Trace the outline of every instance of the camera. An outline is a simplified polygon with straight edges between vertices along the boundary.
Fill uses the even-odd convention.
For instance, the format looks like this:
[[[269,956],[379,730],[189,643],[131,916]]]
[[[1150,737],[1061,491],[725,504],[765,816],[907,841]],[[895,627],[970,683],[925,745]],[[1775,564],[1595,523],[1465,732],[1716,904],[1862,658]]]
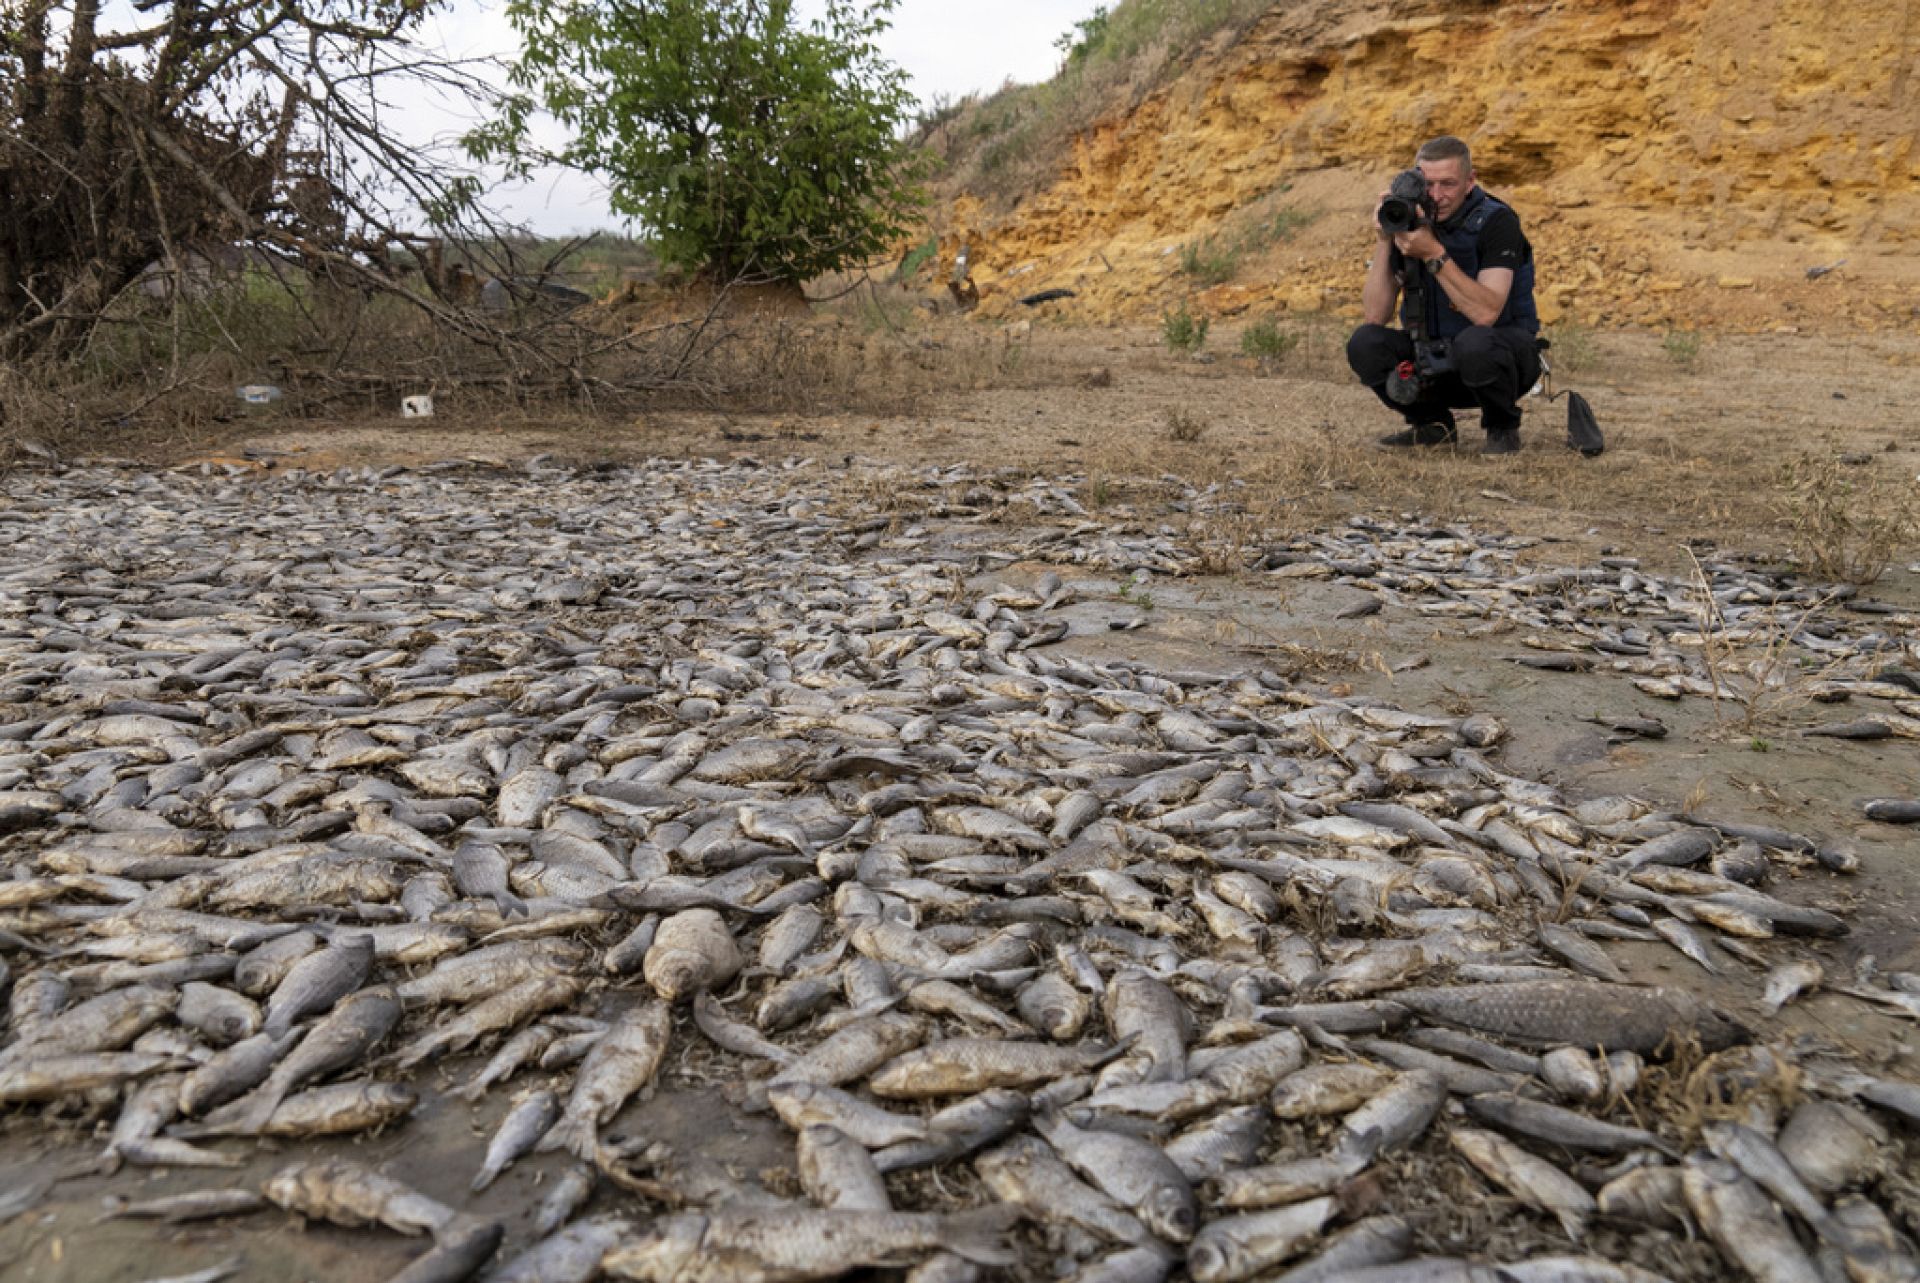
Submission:
[[[1411,231],[1434,220],[1438,207],[1428,194],[1426,178],[1417,170],[1406,170],[1396,175],[1391,184],[1388,196],[1380,203],[1378,221],[1382,230],[1391,234]]]
[[[1416,339],[1414,345],[1415,355],[1412,360],[1402,362],[1390,373],[1386,387],[1387,395],[1397,404],[1409,405],[1421,399],[1433,378],[1454,371],[1456,367],[1450,345],[1445,339]]]

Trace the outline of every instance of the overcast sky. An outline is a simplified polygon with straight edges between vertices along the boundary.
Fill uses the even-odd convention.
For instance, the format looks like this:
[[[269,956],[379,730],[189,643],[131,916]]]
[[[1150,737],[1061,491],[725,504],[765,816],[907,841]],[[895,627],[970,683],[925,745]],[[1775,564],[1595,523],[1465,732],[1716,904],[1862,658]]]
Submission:
[[[914,91],[924,103],[939,94],[958,99],[968,92],[996,90],[1006,80],[1028,83],[1049,79],[1059,62],[1054,40],[1095,10],[1100,0],[903,0],[892,16],[893,25],[880,42],[885,53],[909,74]],[[596,185],[581,176],[557,173],[530,184],[496,194],[495,204],[511,217],[543,233],[556,234],[618,226]],[[438,41],[447,53],[462,57],[509,56],[517,46],[501,0],[454,0],[449,12],[439,16],[427,34],[428,42]],[[410,125],[425,132],[452,136],[461,123],[424,105]],[[824,12],[824,0],[796,0],[796,9],[810,20]]]

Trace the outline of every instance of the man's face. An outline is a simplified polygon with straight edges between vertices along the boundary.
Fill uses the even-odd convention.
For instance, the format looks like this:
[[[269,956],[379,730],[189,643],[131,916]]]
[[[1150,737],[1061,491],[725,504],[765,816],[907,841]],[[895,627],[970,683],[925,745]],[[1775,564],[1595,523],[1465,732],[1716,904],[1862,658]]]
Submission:
[[[1418,169],[1427,181],[1429,194],[1436,204],[1438,221],[1446,222],[1457,212],[1474,185],[1473,174],[1466,161],[1458,158],[1445,159],[1419,162]]]

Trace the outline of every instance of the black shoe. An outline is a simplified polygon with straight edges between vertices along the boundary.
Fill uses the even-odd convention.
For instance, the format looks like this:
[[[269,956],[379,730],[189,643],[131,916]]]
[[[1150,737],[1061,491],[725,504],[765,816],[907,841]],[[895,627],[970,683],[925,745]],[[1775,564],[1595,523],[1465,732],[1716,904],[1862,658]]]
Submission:
[[[1508,455],[1518,453],[1521,448],[1518,428],[1511,429],[1493,429],[1488,431],[1486,442],[1480,452],[1483,456]]]
[[[1457,441],[1457,433],[1454,426],[1442,423],[1430,423],[1415,426],[1401,432],[1379,437],[1379,444],[1391,447],[1433,446],[1451,443]]]

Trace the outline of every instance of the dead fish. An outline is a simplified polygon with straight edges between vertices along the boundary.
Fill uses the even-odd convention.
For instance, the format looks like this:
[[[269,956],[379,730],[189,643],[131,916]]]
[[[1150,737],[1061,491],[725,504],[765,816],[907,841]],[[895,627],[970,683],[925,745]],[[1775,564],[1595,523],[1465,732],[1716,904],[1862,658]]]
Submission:
[[[802,1128],[796,1137],[798,1170],[802,1187],[818,1207],[886,1213],[893,1210],[884,1179],[868,1151],[839,1129],[829,1125],[812,1125]]]
[[[1369,1267],[1388,1264],[1406,1258],[1412,1247],[1412,1228],[1398,1217],[1382,1215],[1359,1220],[1330,1238],[1320,1252],[1294,1268],[1276,1276],[1274,1283],[1333,1283]]]
[[[1022,1019],[1034,1029],[1060,1042],[1070,1042],[1080,1035],[1091,1012],[1091,1005],[1086,996],[1057,971],[1047,970],[1021,988],[1016,996],[1016,1007]]]
[[[497,1251],[504,1237],[504,1226],[498,1221],[462,1213],[436,1232],[434,1246],[390,1279],[388,1283],[463,1283],[474,1275]]]
[[[1684,990],[1654,987],[1642,988],[1588,981],[1539,981],[1447,988],[1398,990],[1393,1001],[1429,1017],[1483,1032],[1539,1044],[1580,1046],[1587,1049],[1630,1050],[1646,1056],[1659,1050],[1677,1034],[1691,1033],[1710,1051],[1745,1041],[1746,1031]]]
[[[602,1258],[617,1244],[632,1235],[634,1226],[621,1218],[601,1217],[561,1229],[546,1231],[526,1250],[504,1262],[488,1275],[489,1283],[590,1283],[599,1276]]]
[[[1383,1153],[1397,1149],[1423,1134],[1448,1098],[1447,1087],[1439,1077],[1427,1070],[1414,1070],[1400,1074],[1360,1107],[1345,1117],[1334,1136],[1333,1153],[1338,1156],[1358,1156],[1369,1162]]]
[[[1767,974],[1762,1002],[1769,1015],[1777,1014],[1782,1007],[1802,994],[1819,986],[1825,978],[1824,968],[1816,960],[1801,960],[1794,962],[1781,964]]]
[[[537,1090],[525,1094],[507,1114],[491,1139],[482,1165],[469,1187],[472,1193],[478,1193],[484,1190],[510,1165],[528,1153],[548,1132],[559,1117],[561,1110],[559,1101],[551,1091]]]
[[[1196,1283],[1231,1283],[1255,1277],[1290,1258],[1318,1237],[1337,1209],[1337,1199],[1321,1197],[1280,1209],[1212,1219],[1196,1236],[1188,1251],[1188,1268]]]
[[[813,1125],[829,1125],[845,1133],[861,1145],[872,1150],[926,1138],[927,1122],[918,1116],[895,1114],[836,1088],[814,1083],[801,1082],[778,1085],[768,1090],[768,1100],[776,1115],[796,1132]]]
[[[950,1161],[1003,1139],[1028,1119],[1033,1105],[1028,1095],[1005,1089],[990,1089],[941,1109],[927,1118],[927,1134],[924,1139],[896,1144],[874,1154],[876,1165],[884,1173],[913,1169]]]
[[[375,946],[370,936],[358,934],[339,939],[319,950],[299,958],[276,987],[266,1003],[263,1032],[278,1037],[306,1016],[325,1013],[340,999],[364,986],[371,971]]]
[[[643,1237],[621,1243],[606,1254],[603,1267],[615,1277],[669,1283],[684,1278],[688,1263],[702,1259],[736,1262],[747,1278],[798,1280],[833,1278],[859,1267],[895,1264],[941,1250],[987,1266],[1011,1265],[1016,1258],[1001,1242],[1006,1229],[1018,1215],[1014,1208],[991,1207],[952,1215],[807,1209],[745,1210],[723,1209],[661,1217]]]
[[[79,1003],[59,1013],[58,1018],[41,1022],[0,1051],[0,1068],[16,1065],[33,1058],[74,1053],[118,1051],[131,1043],[171,1013],[179,1002],[178,991],[151,986],[137,985],[116,989]]]
[[[583,981],[571,976],[535,975],[473,1004],[454,1017],[421,1035],[394,1054],[395,1063],[404,1070],[447,1053],[460,1051],[487,1034],[516,1027],[539,1014],[568,1005],[584,989]]]
[[[1731,1165],[1719,1159],[1696,1155],[1682,1168],[1683,1189],[1689,1210],[1727,1258],[1761,1283],[1820,1283],[1819,1273],[1796,1240],[1782,1216],[1761,1189]]]
[[[282,1100],[261,1128],[260,1135],[293,1138],[349,1134],[376,1130],[409,1115],[418,1103],[418,1093],[405,1085],[375,1082],[351,1082],[296,1093]]]
[[[739,1055],[768,1060],[780,1065],[791,1064],[796,1058],[794,1053],[764,1038],[751,1027],[730,1018],[709,990],[701,989],[693,999],[692,1009],[696,1026],[715,1045]]]
[[[1790,1162],[1767,1136],[1739,1123],[1715,1121],[1703,1126],[1702,1137],[1713,1154],[1733,1166],[1767,1193],[1781,1206],[1791,1211],[1826,1241],[1833,1242],[1839,1237],[1838,1230],[1821,1200],[1804,1182]]]
[[[273,1068],[256,1090],[207,1116],[203,1122],[174,1129],[177,1135],[189,1139],[205,1136],[256,1134],[265,1127],[287,1095],[306,1083],[364,1060],[398,1023],[401,1013],[397,996],[385,985],[351,994],[311,1028]]]
[[[102,1087],[116,1088],[127,1082],[180,1065],[173,1056],[122,1052],[60,1053],[17,1058],[0,1069],[0,1104],[56,1101]]]
[[[133,1202],[118,1201],[101,1218],[122,1217],[162,1220],[172,1224],[250,1214],[271,1206],[263,1195],[251,1189],[212,1189],[194,1191]]]
[[[747,1095],[748,1108],[764,1108],[767,1091],[774,1087],[804,1082],[835,1086],[864,1077],[923,1041],[928,1027],[918,1018],[889,1013],[857,1019],[832,1033]]]
[[[1524,1081],[1517,1076],[1493,1071],[1424,1049],[1380,1039],[1366,1038],[1354,1040],[1353,1047],[1400,1070],[1422,1070],[1438,1077],[1452,1094],[1462,1095],[1516,1090]]]
[[[1597,1192],[1596,1203],[1598,1210],[1606,1216],[1686,1233],[1694,1229],[1685,1200],[1681,1169],[1672,1165],[1650,1164],[1635,1167],[1610,1181]]]
[[[234,1256],[213,1266],[189,1274],[144,1280],[144,1283],[219,1283],[235,1274],[244,1264],[244,1257]]]
[[[1191,1182],[1196,1184],[1216,1178],[1225,1171],[1254,1164],[1273,1118],[1264,1105],[1251,1104],[1226,1109],[1191,1126],[1168,1141],[1163,1148],[1167,1156]]]
[[[1317,1063],[1298,1070],[1279,1081],[1271,1093],[1269,1104],[1275,1118],[1290,1120],[1324,1117],[1351,1112],[1379,1093],[1397,1076],[1394,1072],[1362,1061]]]
[[[1620,1126],[1594,1119],[1583,1113],[1515,1095],[1492,1094],[1467,1098],[1468,1113],[1507,1130],[1569,1148],[1610,1152],[1645,1147],[1670,1152],[1656,1136],[1640,1128]]]
[[[1555,923],[1541,922],[1537,929],[1541,944],[1577,971],[1592,978],[1614,984],[1625,984],[1626,977],[1603,950],[1577,933]]]
[[[1125,1042],[1109,1047],[1064,1047],[1029,1041],[954,1037],[899,1056],[882,1066],[869,1081],[869,1090],[881,1097],[907,1099],[969,1094],[997,1087],[1030,1087],[1098,1067],[1125,1053],[1130,1044]]]
[[[1146,1141],[1118,1133],[1078,1129],[1058,1115],[1041,1114],[1035,1122],[1041,1133],[1069,1164],[1099,1188],[1129,1208],[1155,1234],[1174,1243],[1192,1240],[1199,1224],[1198,1204],[1187,1178],[1164,1152]]]
[[[1859,1184],[1880,1168],[1883,1148],[1889,1141],[1889,1132],[1865,1113],[1840,1103],[1814,1099],[1801,1102],[1780,1132],[1776,1145],[1803,1181],[1816,1192],[1832,1195]]]
[[[530,913],[526,901],[513,891],[510,884],[512,864],[501,847],[490,843],[468,841],[460,844],[452,856],[451,870],[455,885],[463,896],[492,900],[502,915],[525,917]]]
[[[1664,940],[1711,974],[1720,974],[1720,969],[1705,939],[1688,925],[1672,918],[1661,918],[1654,921],[1652,929]]]
[[[1296,1203],[1336,1191],[1367,1168],[1372,1159],[1361,1148],[1225,1172],[1215,1182],[1216,1200],[1221,1206],[1238,1209],[1260,1208]]]
[[[179,1107],[182,1114],[193,1117],[239,1097],[265,1081],[273,1068],[302,1035],[290,1033],[279,1040],[259,1033],[221,1051],[187,1073],[180,1084]]]
[[[561,1116],[539,1141],[539,1153],[563,1149],[588,1162],[596,1151],[598,1128],[611,1120],[628,1099],[651,1084],[668,1050],[671,1026],[670,1008],[659,1000],[648,1000],[631,1007],[607,1030],[576,1072],[573,1089]]]
[[[1868,819],[1891,824],[1909,824],[1920,822],[1920,800],[1908,799],[1875,799],[1865,802],[1863,809]]]
[[[567,1169],[556,1179],[537,1205],[532,1220],[533,1235],[544,1237],[553,1233],[568,1222],[593,1196],[597,1176],[591,1167],[575,1166]]]
[[[274,1204],[309,1219],[324,1220],[351,1228],[378,1223],[406,1236],[438,1231],[454,1218],[453,1210],[402,1184],[357,1163],[335,1160],[322,1163],[296,1163],[277,1172],[264,1183],[263,1194]]]
[[[1083,1182],[1052,1149],[1034,1137],[1019,1137],[979,1156],[974,1165],[988,1189],[1003,1202],[1019,1206],[1037,1223],[1072,1225],[1117,1243],[1143,1244],[1152,1241],[1152,1234],[1135,1216],[1107,1194]]]
[[[1495,1133],[1469,1128],[1455,1128],[1448,1135],[1449,1142],[1486,1178],[1528,1206],[1555,1215],[1570,1238],[1577,1241],[1582,1237],[1586,1219],[1599,1209],[1592,1195],[1572,1177]]]
[[[643,974],[656,993],[670,1003],[728,982],[745,964],[738,946],[718,913],[708,908],[693,908],[673,915],[661,922],[643,964]]]

